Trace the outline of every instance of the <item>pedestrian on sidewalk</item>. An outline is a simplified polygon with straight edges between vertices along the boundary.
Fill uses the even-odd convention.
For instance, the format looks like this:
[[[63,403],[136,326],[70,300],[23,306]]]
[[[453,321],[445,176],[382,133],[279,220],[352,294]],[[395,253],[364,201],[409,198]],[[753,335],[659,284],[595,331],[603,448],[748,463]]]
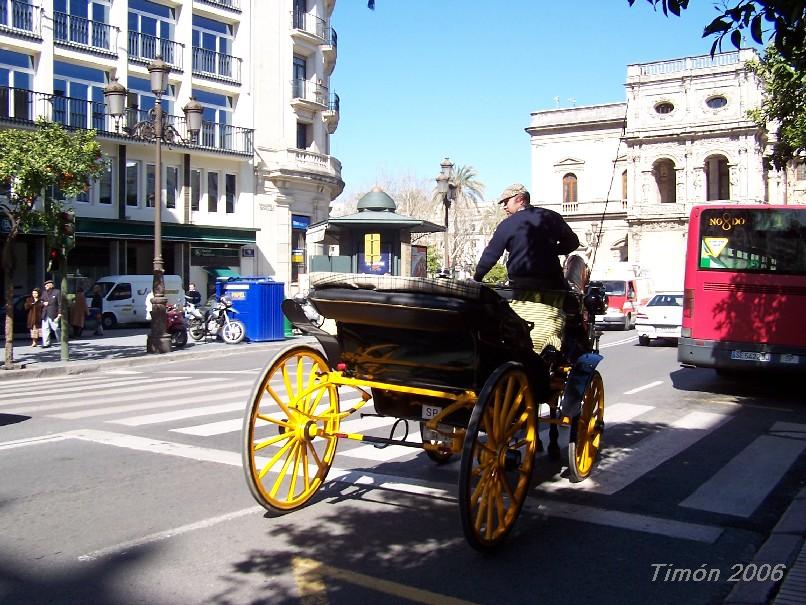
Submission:
[[[70,310],[70,322],[74,338],[78,338],[81,337],[84,327],[86,318],[89,312],[83,288],[79,286],[76,290],[74,302]]]
[[[102,310],[102,299],[101,288],[97,283],[92,288],[90,300],[90,308],[95,315],[96,323],[95,335],[103,335]]]
[[[61,333],[59,323],[61,318],[60,297],[60,291],[54,288],[53,280],[46,280],[43,285],[45,290],[43,298],[42,331],[42,345],[44,349],[50,346],[51,330],[55,333],[57,343],[61,340]]]
[[[40,288],[34,288],[31,293],[31,296],[27,297],[24,306],[27,312],[27,318],[26,325],[29,330],[32,341],[31,346],[36,348],[38,345],[37,341],[40,337],[43,309],[43,305],[41,297],[41,292]]]

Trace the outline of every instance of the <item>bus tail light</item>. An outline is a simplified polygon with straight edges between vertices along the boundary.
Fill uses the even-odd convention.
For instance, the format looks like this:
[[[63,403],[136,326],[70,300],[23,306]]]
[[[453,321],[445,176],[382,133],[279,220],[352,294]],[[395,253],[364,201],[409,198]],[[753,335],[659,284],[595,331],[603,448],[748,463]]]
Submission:
[[[683,308],[683,317],[691,319],[693,315],[694,301],[694,289],[684,289]]]

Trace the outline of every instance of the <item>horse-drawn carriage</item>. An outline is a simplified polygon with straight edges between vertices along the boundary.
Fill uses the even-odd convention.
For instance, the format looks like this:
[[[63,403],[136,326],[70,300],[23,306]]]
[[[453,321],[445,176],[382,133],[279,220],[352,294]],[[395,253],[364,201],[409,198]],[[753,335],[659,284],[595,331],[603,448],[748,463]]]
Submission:
[[[561,342],[536,354],[530,334],[531,325],[512,310],[505,293],[474,282],[349,274],[313,274],[309,299],[321,315],[336,321],[336,335],[312,325],[297,302],[284,300],[283,311],[298,330],[316,337],[322,349],[295,343],[274,358],[256,383],[244,422],[244,470],[253,497],[270,511],[285,512],[304,506],[322,485],[333,462],[339,439],[422,448],[435,463],[443,463],[461,453],[458,497],[464,535],[473,547],[483,551],[499,545],[511,530],[528,494],[537,452],[542,448],[538,434],[538,423],[551,423],[548,453],[559,457],[557,426],[570,426],[568,454],[569,479],[585,480],[597,458],[603,427],[604,397],[601,377],[595,368],[600,360],[592,318],[602,303],[600,292],[563,293],[562,310],[564,325]],[[371,402],[376,414],[420,424],[420,440],[362,435],[343,430],[342,421]],[[361,398],[347,410],[339,403],[345,389],[356,389]],[[548,404],[549,415],[539,417],[542,403]]]

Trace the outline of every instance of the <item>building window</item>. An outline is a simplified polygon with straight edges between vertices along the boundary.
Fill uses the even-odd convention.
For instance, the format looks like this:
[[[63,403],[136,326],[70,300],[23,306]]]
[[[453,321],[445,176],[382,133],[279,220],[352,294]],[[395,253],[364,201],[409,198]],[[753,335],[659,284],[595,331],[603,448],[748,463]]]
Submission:
[[[293,84],[292,97],[295,98],[305,98],[305,83],[307,79],[307,62],[305,58],[298,55],[294,55],[292,69]]]
[[[149,111],[156,105],[156,97],[151,91],[150,80],[129,76],[128,81],[127,104],[127,115],[126,117],[128,126],[134,126],[137,122],[150,120]],[[162,107],[166,117],[167,121],[171,122],[170,116],[174,111],[175,93],[176,87],[173,85],[169,85],[162,97]]]
[[[670,102],[667,101],[656,104],[654,108],[657,114],[670,114],[674,109],[674,105]]]
[[[727,106],[727,98],[721,95],[717,95],[712,97],[711,97],[706,100],[706,104],[709,108],[714,109],[718,109]]]
[[[199,135],[199,141],[202,146],[220,149],[233,149],[232,134],[232,126],[233,98],[229,96],[218,94],[197,89],[193,89],[192,93],[194,97],[203,107],[201,131]]]
[[[233,25],[197,15],[193,15],[192,45],[194,49],[193,56],[193,70],[228,77],[233,77],[232,60]]]
[[[103,90],[108,82],[108,75],[104,71],[63,62],[55,60],[54,64],[53,99],[53,120],[72,127],[86,129],[93,128],[100,131],[106,131],[106,110]]]
[[[0,48],[0,117],[30,121],[34,119],[32,111],[33,105],[30,92],[33,78],[33,56],[6,50]],[[6,87],[13,89],[9,91]]]
[[[139,161],[127,160],[126,167],[126,192],[125,194],[126,206],[131,207],[138,207],[138,188],[141,163]]]
[[[100,176],[97,184],[98,196],[98,203],[101,204],[108,205],[112,204],[113,190],[113,168],[116,164],[116,158],[109,158],[109,160]]]
[[[219,194],[218,189],[218,172],[208,171],[207,178],[208,212],[212,213],[217,212],[218,198]]]
[[[235,213],[236,187],[236,175],[232,174],[226,174],[225,179],[225,191],[226,213]]]
[[[676,178],[675,165],[673,161],[669,159],[663,159],[658,161],[654,164],[653,168],[657,189],[657,199],[662,203],[676,203]]]
[[[806,180],[806,160],[800,160],[796,167],[796,180],[801,181]]]
[[[153,208],[155,203],[155,164],[146,164],[146,207]]]
[[[179,174],[179,168],[174,166],[168,166],[166,169],[166,207],[171,209],[176,208],[176,202],[178,194]]]
[[[563,178],[563,204],[576,204],[578,200],[577,191],[577,177],[573,174],[568,173]]]
[[[110,7],[109,0],[54,0],[54,39],[93,47],[105,49],[110,49],[109,29],[102,26],[109,23],[109,15]],[[95,26],[102,23],[100,27]]]
[[[299,275],[305,273],[306,261],[306,232],[311,222],[310,217],[301,215],[292,215],[291,250],[291,282],[299,282]]]
[[[622,191],[622,201],[626,202],[628,198],[627,199],[628,193],[628,185],[627,170],[624,170],[621,175]]]
[[[202,177],[201,170],[193,169],[191,172],[191,211],[200,211],[201,189],[201,179]]]
[[[301,122],[297,122],[297,138],[296,145],[297,149],[307,149],[310,145],[312,141],[311,132],[312,130],[311,125]]]
[[[174,37],[176,18],[175,9],[149,0],[129,0],[128,24],[129,34],[129,55],[141,59],[154,59],[157,55],[161,55],[163,60],[173,65],[177,59],[174,55],[174,45],[170,44]]]
[[[729,167],[727,158],[722,155],[715,155],[706,158],[704,168],[706,184],[706,201],[723,200],[730,200],[730,190]]]

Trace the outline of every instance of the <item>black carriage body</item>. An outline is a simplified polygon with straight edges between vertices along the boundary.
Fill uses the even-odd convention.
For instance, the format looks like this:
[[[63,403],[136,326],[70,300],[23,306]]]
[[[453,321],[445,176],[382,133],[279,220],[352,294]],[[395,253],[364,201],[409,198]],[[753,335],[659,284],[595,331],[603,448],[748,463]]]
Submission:
[[[508,360],[524,364],[538,398],[548,394],[548,372],[542,360],[533,352],[528,324],[514,313],[506,301],[494,291],[478,284],[447,283],[433,280],[375,279],[346,283],[342,280],[316,286],[309,299],[321,315],[336,320],[339,358],[332,366],[342,362],[346,373],[358,379],[395,386],[424,388],[453,393],[468,391],[478,393],[494,370]],[[376,412],[385,415],[410,419],[422,419],[422,404],[444,407],[450,399],[417,395],[401,390],[373,387]],[[470,410],[466,408],[445,419],[445,423],[466,427]]]

